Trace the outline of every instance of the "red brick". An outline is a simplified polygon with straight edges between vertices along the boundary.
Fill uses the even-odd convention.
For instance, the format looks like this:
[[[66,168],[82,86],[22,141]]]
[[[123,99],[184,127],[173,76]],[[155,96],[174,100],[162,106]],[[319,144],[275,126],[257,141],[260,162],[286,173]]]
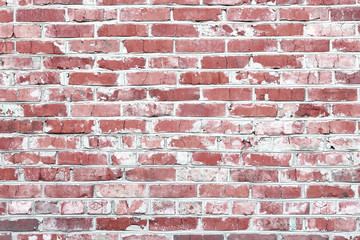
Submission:
[[[117,40],[73,40],[72,42],[71,40],[71,45],[70,50],[75,52],[84,53],[102,53],[119,52],[120,48],[120,42]]]
[[[320,89],[310,88],[308,92],[308,97],[310,101],[356,101],[357,99],[357,89],[348,89],[330,88]]]
[[[53,72],[34,72],[32,73],[26,73],[16,74],[16,82],[17,84],[36,85],[58,84],[60,83],[60,77],[59,73]]]
[[[73,102],[84,101],[90,101],[94,99],[94,92],[91,88],[75,87],[66,87],[62,88],[49,88],[47,89],[48,97],[47,95],[49,101],[69,101]]]
[[[255,32],[255,36],[299,36],[303,35],[303,24],[299,24],[295,23],[297,24],[263,24],[255,25],[254,28]]]
[[[154,98],[159,101],[184,101],[195,100],[199,100],[200,96],[200,92],[199,89],[195,88],[178,88],[176,89],[163,90],[157,89],[152,89],[149,91],[150,97]]]
[[[24,184],[20,185],[4,185],[4,184],[0,186],[0,194],[1,198],[37,198],[41,197],[42,193],[41,192],[41,185],[28,185]]]
[[[124,8],[120,10],[120,21],[165,21],[170,20],[170,8]]]
[[[214,88],[212,89],[203,89],[203,96],[208,100],[233,101],[251,101],[252,99],[252,92],[250,88]]]
[[[329,10],[324,8],[291,8],[287,9],[283,8],[285,9],[280,9],[279,13],[280,15],[280,20],[299,21],[319,20],[324,21],[329,20]]]
[[[52,54],[64,54],[65,45],[64,42],[54,41],[56,42],[50,41],[18,41],[16,44],[16,48],[17,52],[22,53],[28,53],[35,54],[39,53]]]
[[[348,52],[356,52],[360,51],[360,41],[357,39],[337,39],[333,41],[332,45],[333,49],[337,51]],[[342,73],[339,72],[336,72],[336,76],[337,76]]]
[[[13,14],[14,16],[13,11],[7,10],[1,10],[0,13],[0,21],[1,23],[5,23],[12,22],[14,18],[13,16]]]
[[[140,4],[145,4],[146,2],[146,0],[97,0],[97,5],[123,5]]]
[[[232,181],[241,182],[278,182],[278,174],[277,170],[273,170],[255,169],[233,169],[235,170],[230,170],[230,178]]]
[[[261,55],[259,56],[254,56],[253,59],[254,63],[259,64],[263,67],[267,67],[276,69],[283,68],[301,68],[302,66],[303,57],[302,56],[298,56],[292,55],[291,56],[287,55]]]
[[[98,66],[105,69],[112,70],[124,70],[133,69],[144,68],[145,66],[146,59],[145,58],[135,57],[129,57],[125,58],[107,59],[103,58],[97,61]]]
[[[233,21],[274,21],[276,18],[276,13],[275,11],[271,9],[261,8],[231,8],[227,10],[227,19]]]
[[[174,20],[179,21],[219,21],[221,17],[221,9],[215,8],[175,8],[173,11]]]
[[[6,153],[4,156],[5,162],[9,163],[23,165],[21,164],[31,165],[40,163],[47,164],[55,164],[56,160],[56,158],[55,153],[50,152],[48,153],[41,153],[43,154],[37,153],[22,152],[20,153]]]
[[[26,147],[26,139],[25,139],[22,137],[1,137],[0,140],[0,150],[18,150],[25,149]]]
[[[334,104],[333,107],[333,113],[335,116],[350,117],[356,117],[360,116],[360,105],[354,104]]]
[[[199,195],[202,197],[211,198],[247,198],[249,195],[249,187],[246,185],[229,185],[209,184],[202,184],[204,185],[200,185],[199,191]]]
[[[348,186],[340,186],[334,185],[336,186],[322,185],[314,185],[312,186],[308,186],[306,193],[307,197],[310,198],[350,198],[354,197],[354,191]]]
[[[65,57],[45,57],[44,60],[44,64],[45,68],[50,69],[66,69],[70,70],[77,69],[92,69],[94,65],[94,60],[91,58],[68,57],[67,57],[63,56]]]
[[[93,132],[92,128],[95,126],[95,122],[92,120],[54,120],[50,119],[46,121],[46,127],[49,129],[45,132],[52,133],[65,133],[69,134],[76,133],[89,133]]]
[[[79,105],[73,105],[72,108],[72,116],[75,117],[88,117],[92,116],[105,117],[114,117],[119,116],[121,115],[120,110],[121,106],[118,104],[83,104]]]
[[[288,218],[281,218],[275,217],[277,218],[258,218],[254,219],[254,223],[253,224],[255,228],[255,230],[260,231],[288,231],[290,226],[290,219]]]
[[[65,10],[63,9],[18,9],[16,13],[16,20],[19,22],[64,22],[65,20]]]
[[[106,156],[106,155],[101,153],[83,152],[59,152],[59,164],[62,165],[107,165]]]
[[[238,154],[223,154],[219,153],[203,152],[194,152],[192,155],[192,160],[193,164],[215,165],[238,165],[240,160]]]
[[[40,220],[28,218],[30,219],[19,219],[15,220],[7,219],[1,219],[0,222],[0,231],[15,232],[37,231],[39,230],[39,228],[40,222],[38,221]]]
[[[97,185],[96,191],[97,189],[96,195],[106,198],[138,198],[145,197],[145,185],[143,184],[108,184],[104,185]]]
[[[102,21],[115,20],[117,17],[117,11],[114,9],[68,9],[68,15],[70,20],[72,21],[79,22],[98,21]]]
[[[135,72],[133,73],[127,73],[126,77],[127,79],[127,83],[130,85],[172,85],[176,83],[176,77],[175,73],[171,72]]]
[[[135,218],[122,217],[124,218],[97,218],[96,221],[96,229],[99,230],[117,230],[117,231],[121,230],[125,230],[129,227],[133,226],[137,226],[138,228],[143,229],[145,228],[147,224],[147,220],[143,219]]]
[[[94,186],[90,185],[49,185],[45,186],[45,195],[46,197],[55,198],[89,198],[93,197],[94,193]]]
[[[175,41],[176,47],[176,52],[224,52],[225,50],[225,42],[224,40],[212,39],[203,39],[199,40],[177,40]]]
[[[144,152],[146,153],[140,153],[138,158],[138,162],[143,165],[175,165],[177,162],[176,154],[174,153],[161,153],[155,152],[157,153]]]
[[[146,121],[138,120],[100,120],[100,127],[101,131],[105,133],[114,132],[146,132]]]
[[[296,88],[290,89],[270,88],[261,88],[259,89],[255,89],[256,99],[259,100],[280,101],[304,101],[305,97],[305,89]]]
[[[200,121],[192,120],[159,120],[155,122],[153,122],[154,130],[156,132],[200,132]]]
[[[250,59],[250,56],[232,56],[220,57],[204,56],[201,61],[201,65],[203,69],[212,69],[227,68],[231,69],[232,68],[242,68],[246,67],[249,63]]]
[[[120,169],[100,168],[75,168],[73,171],[73,177],[74,181],[104,181],[117,180],[121,178],[122,176],[122,170]]]
[[[285,199],[290,198],[300,198],[301,194],[301,187],[299,186],[267,186],[255,185],[253,186],[252,187],[252,197],[255,198],[262,198],[260,199],[267,198],[281,198]]]
[[[297,39],[293,40],[281,40],[280,45],[281,43],[281,48],[283,51],[290,52],[326,52],[330,51],[330,41],[328,40],[300,39]]]
[[[149,66],[153,68],[173,68],[178,69],[176,68],[183,69],[188,68],[197,67],[197,59],[193,57],[184,57],[171,56],[167,57],[150,58],[149,62]]]
[[[205,117],[220,116],[224,116],[225,114],[225,104],[180,104],[176,112],[177,116],[188,117]]]
[[[7,54],[14,53],[15,47],[15,46],[14,42],[7,42],[9,41],[5,42],[3,41],[4,42],[0,42],[0,53],[3,54]]]
[[[230,40],[227,45],[229,53],[230,52],[269,52],[276,51],[277,49],[277,42],[276,40],[266,39],[252,39],[246,40],[248,39],[244,40]]]
[[[195,27],[191,25],[179,24],[153,24],[151,30],[151,32],[153,36],[172,37],[198,37],[199,33]]]
[[[249,227],[250,218],[233,217],[221,218],[216,218],[204,217],[206,218],[202,218],[202,226],[204,230],[220,231],[239,230],[247,230]]]
[[[93,224],[91,218],[52,218],[48,217],[43,219],[43,229],[46,231],[63,231],[67,232],[78,231],[84,231],[92,229]]]
[[[179,218],[167,218],[155,217],[157,218],[150,219],[149,222],[149,230],[152,231],[180,231],[193,230],[197,228],[198,223],[198,219],[196,218],[189,217]]]
[[[161,184],[163,185],[150,185],[149,188],[149,196],[155,198],[189,198],[196,197],[197,195],[197,190],[196,185],[179,185],[173,184],[167,185]]]
[[[180,83],[183,84],[190,84],[194,85],[207,84],[224,84],[229,82],[229,79],[224,73],[220,72],[188,72],[180,75]]]
[[[136,53],[162,53],[173,52],[173,41],[171,40],[125,40],[124,43],[124,48],[125,46],[127,52],[131,53],[135,52]]]
[[[331,20],[334,21],[359,21],[360,19],[360,8],[358,7],[347,7],[345,8],[340,8],[332,9],[330,10],[331,14]]]
[[[277,109],[276,105],[270,104],[257,104],[259,105],[251,104],[233,104],[230,106],[229,113],[232,116],[257,117],[275,117],[277,114]]]
[[[121,37],[138,36],[148,36],[148,28],[146,25],[128,24],[119,24],[117,25],[102,25],[98,30],[98,35],[99,37],[103,37],[108,36],[108,37],[113,36]]]
[[[70,73],[69,78],[69,84],[72,85],[117,85],[118,74],[114,73],[86,73],[80,72],[82,73]]]
[[[144,181],[148,182],[155,181],[174,181],[175,179],[175,169],[173,168],[134,168],[136,169],[131,169],[126,171],[126,179],[130,181]]]
[[[123,110],[124,116],[146,116],[150,117],[161,116],[168,116],[172,115],[173,109],[174,108],[173,104],[162,103],[158,104],[150,103],[134,103],[136,104],[131,104],[123,106]]]
[[[24,168],[24,179],[28,181],[69,181],[70,179],[70,169],[68,168]]]
[[[13,180],[18,180],[18,174],[16,169],[14,168],[0,168],[0,180],[8,180],[6,181]]]
[[[356,229],[356,220],[351,218],[331,218],[327,219],[321,218],[309,218],[308,220],[307,218],[307,223],[308,229],[312,230],[325,231],[343,231],[348,232],[357,230]]]

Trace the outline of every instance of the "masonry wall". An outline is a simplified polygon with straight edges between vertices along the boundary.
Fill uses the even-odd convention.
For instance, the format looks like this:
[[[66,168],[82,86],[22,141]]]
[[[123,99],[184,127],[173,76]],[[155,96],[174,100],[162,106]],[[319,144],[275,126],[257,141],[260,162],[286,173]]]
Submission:
[[[360,215],[359,187],[360,177],[359,96],[360,6],[355,0],[61,0],[0,0],[0,240],[136,240],[335,240],[360,239]]]

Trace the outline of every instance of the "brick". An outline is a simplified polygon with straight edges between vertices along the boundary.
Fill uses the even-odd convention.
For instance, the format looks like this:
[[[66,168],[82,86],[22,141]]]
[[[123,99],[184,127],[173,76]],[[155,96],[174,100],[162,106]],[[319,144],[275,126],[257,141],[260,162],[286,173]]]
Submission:
[[[331,9],[330,14],[331,12],[331,20],[334,21],[356,21],[360,20],[359,13],[360,15],[360,8],[354,7],[348,7],[346,8],[341,8]]]
[[[274,21],[276,18],[276,13],[275,11],[271,9],[259,8],[247,8],[243,9],[239,8],[230,8],[227,12],[227,19],[233,21]]]
[[[132,198],[145,197],[145,185],[143,184],[108,184],[104,185],[97,185],[96,191],[96,195],[99,196],[107,198]]]
[[[178,116],[189,117],[191,116],[196,117],[203,117],[220,116],[224,116],[225,114],[225,105],[223,104],[183,104],[179,105],[177,110],[176,113]]]
[[[12,220],[4,219],[0,220],[0,229],[1,231],[16,232],[17,232],[38,231],[40,223],[39,221],[40,220],[28,218],[30,219],[24,219]]]
[[[147,221],[143,219],[135,218],[130,218],[124,217],[122,218],[97,218],[96,221],[96,229],[101,230],[118,230],[116,231],[122,230],[126,230],[128,227],[135,226],[139,227],[140,229],[144,229],[146,225]]]
[[[174,20],[181,21],[219,21],[221,17],[221,9],[215,8],[192,8],[194,9],[188,8],[175,8],[173,12]]]
[[[196,37],[200,36],[198,31],[195,27],[191,25],[179,24],[154,24],[151,29],[151,32],[153,36],[169,37]]]
[[[198,222],[197,218],[193,218],[189,217],[185,218],[162,218],[159,217],[149,220],[149,229],[152,231],[171,231],[178,230],[176,231],[185,230],[193,230],[197,228]]]
[[[230,217],[223,219],[217,218],[213,218],[205,217],[207,218],[202,218],[202,226],[204,230],[216,230],[220,231],[237,230],[245,230],[249,227],[249,223],[250,219],[248,218]]]
[[[64,15],[65,17],[65,10],[63,9],[18,9],[16,13],[16,20],[20,22],[64,22],[65,20]]]
[[[173,52],[173,41],[171,40],[125,40],[124,43],[124,48],[125,46],[127,52],[132,53],[132,52],[139,53],[162,53]]]
[[[277,49],[277,43],[275,40],[263,39],[250,39],[248,40],[230,40],[228,43],[227,47],[229,52],[269,52],[276,51]]]
[[[35,54],[39,53],[52,54],[64,54],[64,50],[65,48],[64,42],[60,42],[58,41],[54,42],[50,41],[17,41],[16,46],[17,52],[22,53],[28,53]]]
[[[143,68],[145,67],[146,59],[144,58],[136,57],[133,57],[129,58],[123,58],[111,59],[107,59],[103,58],[97,61],[97,63],[100,68],[111,70],[123,70],[134,69]]]
[[[197,193],[196,185],[177,185],[171,184],[173,185],[167,185],[164,184],[160,185],[150,185],[149,188],[149,195],[150,197],[161,198],[189,198],[194,197],[198,194]]]
[[[209,184],[202,184],[204,185],[200,185],[199,191],[199,195],[202,197],[217,198],[225,197],[226,198],[247,198],[249,195],[249,187],[245,185],[229,185]]]
[[[227,68],[231,69],[232,68],[243,68],[248,65],[250,60],[250,56],[236,56],[216,57],[206,56],[202,58],[201,63],[202,68],[207,69],[212,69]]]
[[[85,73],[81,72],[83,73],[70,73],[69,78],[69,84],[72,85],[106,85],[110,86],[113,85],[117,85],[118,75],[119,74],[113,73],[96,73],[98,74],[90,73]]]
[[[357,93],[356,89],[349,89],[327,88],[319,89],[311,88],[313,89],[309,89],[308,94],[309,100],[312,101],[356,101],[357,99]]]
[[[131,24],[119,24],[117,25],[105,25],[101,26],[98,30],[98,35],[99,37],[103,37],[108,36],[108,37],[113,36],[123,37],[136,36],[147,36],[149,31],[147,26],[145,25]]]
[[[170,72],[135,72],[133,73],[127,73],[126,77],[127,79],[127,83],[130,85],[172,85],[176,83],[176,77],[174,73]]]
[[[224,84],[229,82],[228,78],[224,73],[220,72],[188,72],[180,75],[180,83],[183,84],[190,84],[194,85],[205,84]]]
[[[306,194],[308,198],[349,198],[354,197],[354,191],[348,186],[333,186],[321,185],[317,185],[315,186],[309,186],[307,189]]]
[[[255,56],[254,55],[253,60],[255,64],[259,64],[261,67],[265,67],[277,69],[284,68],[301,68],[302,66],[303,57],[302,56],[294,55],[258,55],[260,56]]]
[[[255,34],[255,36],[299,36],[303,35],[303,28],[304,28],[302,24],[260,24],[254,26]]]
[[[73,21],[79,22],[98,21],[102,21],[115,20],[117,17],[117,13],[115,9],[68,9],[68,15],[70,20]]]
[[[176,52],[224,52],[225,50],[225,41],[221,40],[206,39],[203,39],[199,40],[176,40],[175,42],[176,48]]]
[[[71,45],[70,50],[75,52],[84,53],[102,53],[119,52],[120,46],[120,42],[117,40],[73,40],[72,42],[71,40]]]
[[[281,43],[281,48],[283,51],[290,52],[326,52],[330,51],[330,41],[328,40],[312,40],[314,39],[309,40],[305,39],[301,40],[302,39],[297,39],[295,40],[281,40],[280,45]]]
[[[89,69],[93,68],[94,64],[94,60],[90,58],[69,57],[46,57],[44,60],[44,64],[45,68],[50,69],[71,69],[69,70],[78,69]]]
[[[232,116],[256,117],[273,117],[277,115],[277,109],[276,105],[270,104],[256,104],[258,105],[252,104],[232,104],[230,107],[229,114]]]
[[[43,219],[43,229],[49,231],[53,231],[53,230],[69,232],[76,231],[84,231],[89,230],[91,229],[93,224],[92,223],[91,218],[52,218],[48,217]]]
[[[46,197],[55,198],[89,198],[93,197],[94,193],[94,186],[90,185],[49,185],[45,186],[45,195]]]
[[[168,8],[124,8],[120,10],[120,21],[163,21],[170,20],[170,9]]]

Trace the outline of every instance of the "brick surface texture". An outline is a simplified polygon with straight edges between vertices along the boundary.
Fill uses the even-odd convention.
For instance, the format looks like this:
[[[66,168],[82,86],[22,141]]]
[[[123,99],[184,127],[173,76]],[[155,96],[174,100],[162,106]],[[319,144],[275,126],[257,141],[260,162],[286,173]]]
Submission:
[[[360,239],[360,90],[360,0],[0,0],[0,240],[353,240]]]

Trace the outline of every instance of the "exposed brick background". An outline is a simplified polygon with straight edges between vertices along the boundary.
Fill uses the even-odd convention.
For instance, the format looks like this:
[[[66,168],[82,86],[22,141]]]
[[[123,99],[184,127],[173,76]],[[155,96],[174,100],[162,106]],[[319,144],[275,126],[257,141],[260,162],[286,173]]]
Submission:
[[[0,0],[0,240],[284,240],[335,240],[360,239],[360,166],[360,99],[358,87],[360,83],[360,0]]]

